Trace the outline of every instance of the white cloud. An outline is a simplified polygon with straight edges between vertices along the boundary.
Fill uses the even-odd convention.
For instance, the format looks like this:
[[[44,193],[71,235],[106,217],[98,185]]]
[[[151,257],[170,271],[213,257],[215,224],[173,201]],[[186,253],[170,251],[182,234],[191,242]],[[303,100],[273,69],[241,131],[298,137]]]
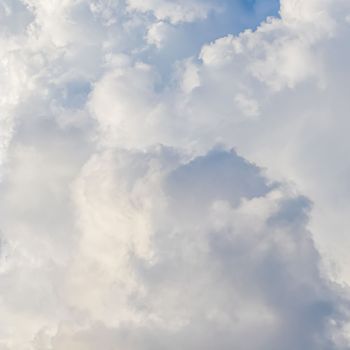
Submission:
[[[154,45],[158,48],[161,48],[164,44],[174,32],[174,31],[173,27],[165,22],[161,21],[160,21],[151,25],[147,33],[147,42]]]
[[[196,56],[176,61],[182,48],[199,32],[194,22],[201,22],[203,33],[207,17],[223,5],[221,1],[133,1],[68,0],[62,1],[4,1],[0,6],[1,27],[0,76],[0,161],[2,176],[0,187],[0,324],[0,348],[8,350],[187,349],[287,349],[349,349],[344,330],[348,319],[348,293],[333,282],[325,272],[323,264],[339,254],[340,280],[348,280],[346,240],[348,211],[348,75],[347,71],[350,4],[342,0],[281,1],[280,18],[270,18],[256,30],[227,35],[203,46]],[[230,150],[233,146],[246,158],[262,166],[262,170]]]
[[[345,238],[348,227],[345,219],[348,215],[348,187],[347,183],[348,167],[345,154],[349,148],[346,133],[348,123],[346,119],[347,81],[346,59],[349,49],[345,39],[349,32],[349,26],[346,19],[350,9],[347,2],[340,1],[335,4],[325,1],[300,2],[296,1],[282,1],[281,19],[273,19],[261,25],[256,32],[248,31],[237,36],[228,36],[204,47],[200,56],[202,63],[194,65],[201,85],[186,97],[185,113],[193,124],[189,138],[197,140],[204,147],[209,147],[216,141],[236,145],[243,154],[265,166],[272,176],[292,180],[316,203],[313,215],[312,227],[318,238],[318,243],[323,251],[332,259],[340,262],[340,279],[348,279],[348,255],[338,243]],[[259,117],[254,123],[232,104],[232,94],[248,94],[259,107]]]
[[[322,278],[319,269],[319,256],[305,227],[310,203],[305,198],[296,196],[285,189],[266,184],[258,169],[233,153],[222,150],[216,150],[188,162],[171,149],[158,148],[154,151],[142,152],[110,151],[95,155],[84,168],[76,186],[75,196],[81,233],[74,256],[62,283],[63,299],[82,316],[58,329],[52,340],[53,349],[100,348],[101,344],[107,349],[117,347],[132,349],[176,348],[180,346],[185,349],[218,347],[226,348],[240,343],[249,349],[296,348],[318,349],[323,347],[336,348],[336,328],[342,325],[342,302],[335,289]],[[337,320],[338,325],[331,326],[331,319]]]

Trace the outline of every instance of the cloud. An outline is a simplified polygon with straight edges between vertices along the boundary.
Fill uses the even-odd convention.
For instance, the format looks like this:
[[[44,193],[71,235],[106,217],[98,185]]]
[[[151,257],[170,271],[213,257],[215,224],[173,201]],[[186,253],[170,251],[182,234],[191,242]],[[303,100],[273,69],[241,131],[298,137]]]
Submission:
[[[5,1],[0,7],[2,17],[0,64],[1,93],[0,150],[0,322],[0,347],[7,350],[184,349],[301,349],[348,349],[348,291],[334,281],[335,277],[323,266],[339,252],[342,278],[346,280],[346,246],[341,240],[348,212],[347,69],[350,6],[342,0],[281,1],[280,16],[268,18],[255,30],[229,26],[225,21],[234,8],[242,22],[255,28],[272,3],[261,0],[248,7],[240,1],[124,1],[76,0],[57,1]],[[251,12],[249,21],[242,20]]]
[[[143,349],[217,347],[225,349],[235,344],[251,349],[296,349],[342,348],[335,331],[345,322],[342,297],[336,286],[326,281],[319,270],[319,257],[306,226],[310,204],[305,198],[292,194],[288,189],[267,183],[259,169],[233,153],[219,149],[189,161],[170,149],[159,148],[146,153],[119,151],[105,152],[93,157],[85,167],[76,186],[76,197],[81,235],[63,288],[67,302],[85,316],[85,322],[62,325],[52,340],[53,349],[100,348],[101,344],[107,348]]]
[[[161,48],[174,32],[173,28],[168,24],[162,21],[161,21],[151,25],[147,33],[147,40],[149,44],[154,44],[157,48]]]
[[[281,1],[281,19],[270,19],[254,32],[248,30],[237,36],[229,35],[204,46],[199,56],[201,62],[188,62],[180,81],[187,82],[189,72],[196,71],[196,88],[180,96],[178,105],[183,101],[182,115],[187,114],[188,141],[206,149],[210,148],[214,142],[221,142],[229,145],[234,144],[242,154],[267,168],[272,177],[293,180],[302,191],[317,204],[313,213],[312,228],[318,237],[317,242],[330,259],[341,261],[339,278],[347,280],[347,254],[337,243],[346,238],[348,227],[344,219],[348,214],[347,194],[348,190],[347,180],[348,168],[345,154],[348,149],[346,130],[348,124],[345,117],[346,111],[347,71],[345,61],[350,48],[345,44],[341,44],[349,32],[347,17],[350,9],[346,2],[339,1],[336,6],[327,1],[312,1],[305,3],[297,1]],[[247,96],[253,115],[249,115],[237,96]],[[336,48],[342,46],[341,52]]]

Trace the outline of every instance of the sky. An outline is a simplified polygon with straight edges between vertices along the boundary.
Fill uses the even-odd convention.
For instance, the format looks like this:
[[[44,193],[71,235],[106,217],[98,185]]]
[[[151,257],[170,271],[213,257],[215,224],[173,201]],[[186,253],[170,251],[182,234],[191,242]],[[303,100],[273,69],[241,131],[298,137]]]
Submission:
[[[350,350],[350,202],[349,113],[350,69],[350,1],[344,0],[0,0],[0,350],[215,350]]]

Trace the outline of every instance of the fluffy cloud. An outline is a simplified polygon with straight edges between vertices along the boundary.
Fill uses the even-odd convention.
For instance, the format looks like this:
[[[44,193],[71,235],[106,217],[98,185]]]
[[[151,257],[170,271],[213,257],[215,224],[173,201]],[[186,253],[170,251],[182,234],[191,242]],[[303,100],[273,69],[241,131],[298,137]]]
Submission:
[[[346,288],[336,284],[324,270],[324,263],[339,254],[340,279],[348,280],[346,245],[339,242],[348,228],[345,222],[348,213],[347,114],[347,66],[350,6],[342,0],[281,1],[280,17],[269,18],[256,29],[226,35],[204,45],[198,53],[186,48],[200,32],[202,36],[196,43],[207,40],[214,16],[224,16],[226,1],[126,1],[74,0],[58,1],[4,1],[0,6],[1,28],[0,75],[1,82],[0,157],[1,176],[0,191],[0,322],[0,347],[7,350],[188,349],[301,349],[347,349],[348,298]],[[254,11],[261,13],[268,4],[257,0]],[[235,147],[245,158],[239,156],[230,148]],[[234,1],[237,10],[243,3]]]
[[[319,269],[319,257],[306,226],[310,202],[280,185],[268,183],[262,176],[259,169],[233,153],[218,149],[191,160],[173,150],[159,147],[148,152],[106,151],[95,155],[85,166],[74,187],[73,197],[76,209],[79,232],[68,263],[60,267],[58,262],[51,262],[55,280],[59,279],[59,288],[53,296],[49,294],[52,279],[43,270],[43,266],[32,261],[37,252],[27,259],[26,266],[40,277],[35,284],[44,283],[39,290],[28,291],[34,296],[45,289],[44,297],[46,308],[50,299],[57,300],[64,316],[55,314],[58,328],[43,328],[36,334],[34,349],[98,349],[103,345],[106,349],[121,348],[133,349],[178,348],[190,349],[201,347],[210,349],[214,346],[225,349],[235,344],[251,349],[295,349],[342,349],[342,340],[338,332],[344,324],[345,310],[340,291],[324,279]],[[12,283],[27,290],[31,286],[28,281],[10,275]],[[19,308],[17,318],[24,320],[27,315]],[[41,317],[45,318],[45,308],[40,308]],[[47,257],[40,255],[48,269]],[[45,324],[39,317],[35,325]],[[31,301],[29,305],[35,309],[39,307]],[[51,259],[57,260],[57,249]],[[18,258],[14,254],[9,260]]]
[[[273,177],[291,180],[317,204],[313,213],[312,228],[318,236],[318,243],[331,259],[342,261],[340,268],[340,278],[347,280],[348,253],[337,243],[346,237],[349,228],[344,218],[348,216],[348,187],[347,182],[349,166],[345,155],[349,149],[346,132],[348,123],[346,118],[347,102],[347,71],[345,62],[350,50],[344,40],[349,34],[348,16],[350,9],[347,2],[340,1],[335,5],[327,1],[311,1],[306,3],[295,1],[281,1],[281,19],[272,19],[261,25],[255,32],[247,31],[237,36],[227,36],[203,47],[200,55],[201,61],[184,71],[182,81],[188,80],[187,71],[196,73],[197,84],[190,95],[186,92],[186,104],[183,109],[193,126],[189,139],[196,138],[203,147],[208,148],[214,140],[228,144],[234,143],[245,156],[265,166]],[[193,136],[192,130],[198,134]]]

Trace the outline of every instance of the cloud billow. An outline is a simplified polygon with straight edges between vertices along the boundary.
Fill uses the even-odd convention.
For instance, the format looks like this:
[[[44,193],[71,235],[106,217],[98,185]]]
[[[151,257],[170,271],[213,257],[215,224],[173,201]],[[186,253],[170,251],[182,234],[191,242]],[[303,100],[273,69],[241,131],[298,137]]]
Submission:
[[[337,175],[330,169],[318,171],[326,156],[343,148],[337,145],[328,146],[326,127],[341,128],[328,120],[327,107],[330,100],[340,111],[345,96],[333,93],[339,84],[331,73],[335,59],[328,49],[342,42],[348,32],[345,1],[335,0],[343,12],[333,8],[327,0],[281,1],[280,17],[269,18],[259,25],[261,19],[276,2],[256,1],[246,6],[240,1],[97,0],[59,1],[33,0],[5,0],[0,5],[1,30],[0,77],[0,172],[0,348],[6,350],[179,350],[210,349],[281,350],[349,350],[347,289],[330,278],[315,228],[335,222],[319,213],[335,205],[328,184]],[[236,27],[223,25],[234,10],[241,22]],[[335,185],[338,194],[345,188],[345,174]],[[212,42],[211,32],[226,34]],[[314,157],[316,147],[330,151]],[[258,29],[243,31],[245,22]],[[318,99],[328,91],[328,99]]]
[[[100,345],[98,339],[102,339],[105,349],[178,349],[213,348],[228,349],[234,346],[250,349],[342,349],[340,331],[346,321],[346,304],[338,287],[325,279],[320,270],[320,258],[307,227],[310,204],[304,197],[297,196],[281,185],[269,185],[257,168],[232,152],[218,149],[192,161],[168,160],[174,156],[173,151],[162,148],[145,154],[117,152],[95,158],[86,168],[78,188],[80,194],[85,193],[84,203],[79,202],[82,230],[79,251],[71,268],[74,272],[66,287],[69,295],[74,289],[78,294],[72,302],[74,306],[89,313],[88,327],[75,332],[64,328],[53,339],[54,349],[86,348],[97,349]],[[102,184],[100,168],[112,168]],[[107,202],[109,212],[102,210]],[[231,179],[231,187],[225,182]]]

